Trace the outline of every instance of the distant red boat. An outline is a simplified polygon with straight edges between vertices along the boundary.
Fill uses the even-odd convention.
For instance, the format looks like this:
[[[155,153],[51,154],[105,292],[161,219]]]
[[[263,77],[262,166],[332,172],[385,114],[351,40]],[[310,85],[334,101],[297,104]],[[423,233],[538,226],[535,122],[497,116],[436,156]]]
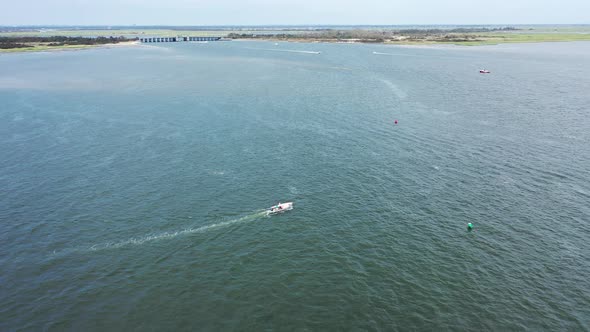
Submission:
[[[479,72],[479,73],[486,74],[491,73],[489,70],[481,69]]]

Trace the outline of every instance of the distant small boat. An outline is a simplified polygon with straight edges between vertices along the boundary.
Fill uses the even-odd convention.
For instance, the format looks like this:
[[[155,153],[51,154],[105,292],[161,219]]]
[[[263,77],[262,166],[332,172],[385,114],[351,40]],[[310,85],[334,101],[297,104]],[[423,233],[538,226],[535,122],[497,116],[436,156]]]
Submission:
[[[267,214],[276,214],[285,212],[293,209],[293,202],[280,203],[280,201],[278,204],[271,207],[267,210]]]
[[[490,71],[485,69],[482,69],[478,72],[480,73],[485,74],[492,73]]]

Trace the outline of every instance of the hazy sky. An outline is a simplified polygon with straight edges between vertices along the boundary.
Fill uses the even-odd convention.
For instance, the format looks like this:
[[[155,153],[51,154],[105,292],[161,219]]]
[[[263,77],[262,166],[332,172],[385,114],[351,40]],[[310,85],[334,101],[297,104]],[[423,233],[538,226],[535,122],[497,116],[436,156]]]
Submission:
[[[133,25],[256,25],[289,24],[482,24],[550,24],[555,23],[586,24],[590,23],[590,0],[403,0],[220,0],[0,0],[0,25]]]

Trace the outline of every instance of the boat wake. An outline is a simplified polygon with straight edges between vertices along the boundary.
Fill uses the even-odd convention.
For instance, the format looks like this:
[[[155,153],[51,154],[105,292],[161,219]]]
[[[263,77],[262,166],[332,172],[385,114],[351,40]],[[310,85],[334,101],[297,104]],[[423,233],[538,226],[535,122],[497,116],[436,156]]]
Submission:
[[[125,240],[113,242],[107,242],[93,245],[89,247],[59,251],[54,251],[53,255],[61,254],[65,254],[73,252],[92,252],[134,246],[142,245],[146,243],[173,239],[180,237],[198,233],[204,233],[209,231],[239,223],[256,220],[268,216],[268,210],[263,210],[235,219],[221,222],[194,228],[189,228],[181,230],[148,235],[141,237],[135,237]]]
[[[407,98],[407,93],[405,92],[392,82],[388,80],[379,78],[378,80],[386,85],[395,95],[398,99],[402,100]]]
[[[276,49],[272,49],[254,48],[250,48],[248,49],[259,50],[269,51],[280,52],[298,53],[309,54],[321,54],[321,52],[319,51],[314,51],[296,50],[292,50]]]
[[[379,55],[396,56],[410,56],[412,57],[416,55],[407,54],[393,53],[391,53],[377,52],[373,52],[374,55]]]

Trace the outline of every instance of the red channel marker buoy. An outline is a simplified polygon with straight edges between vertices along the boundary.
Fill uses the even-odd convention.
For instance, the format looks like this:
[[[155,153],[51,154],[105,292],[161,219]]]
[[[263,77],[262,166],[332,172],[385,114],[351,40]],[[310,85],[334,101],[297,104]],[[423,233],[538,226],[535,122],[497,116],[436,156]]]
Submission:
[[[397,124],[398,124],[398,120],[395,120],[394,123]]]

